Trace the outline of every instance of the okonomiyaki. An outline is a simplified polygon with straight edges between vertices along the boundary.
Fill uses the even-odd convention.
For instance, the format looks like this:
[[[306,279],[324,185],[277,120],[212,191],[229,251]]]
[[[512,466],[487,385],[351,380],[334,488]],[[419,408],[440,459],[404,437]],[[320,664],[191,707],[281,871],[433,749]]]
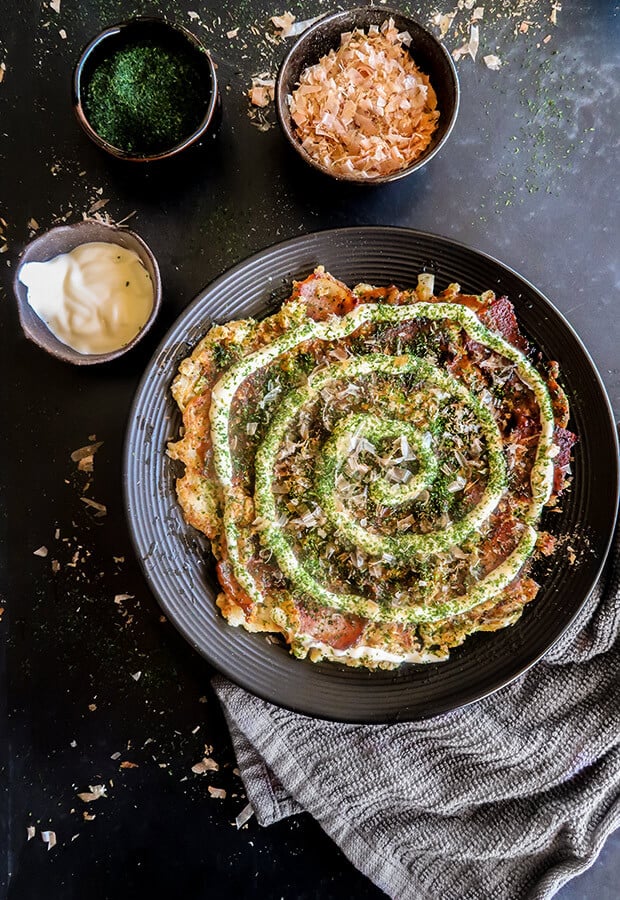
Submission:
[[[554,538],[539,527],[544,507],[555,504],[569,477],[571,448],[576,438],[568,429],[569,409],[555,362],[544,363],[520,332],[512,303],[490,291],[466,296],[455,283],[435,296],[432,276],[421,274],[416,288],[346,286],[320,268],[303,281],[294,283],[292,293],[278,312],[260,321],[248,319],[213,326],[180,368],[171,390],[184,418],[180,439],[168,445],[169,456],[184,463],[184,474],[177,480],[177,495],[186,521],[210,539],[220,590],[216,603],[231,626],[281,634],[295,656],[375,669],[444,659],[473,632],[498,630],[514,623],[540,590],[530,571],[533,558],[554,550]]]

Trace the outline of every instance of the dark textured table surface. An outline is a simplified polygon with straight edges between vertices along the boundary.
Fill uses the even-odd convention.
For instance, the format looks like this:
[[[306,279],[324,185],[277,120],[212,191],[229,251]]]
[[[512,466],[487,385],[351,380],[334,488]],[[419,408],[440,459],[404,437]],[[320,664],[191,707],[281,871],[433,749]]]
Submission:
[[[127,414],[139,377],[165,330],[202,286],[251,252],[304,231],[349,224],[399,224],[451,236],[500,258],[538,286],[568,318],[589,348],[620,414],[617,296],[617,200],[615,196],[619,25],[618,4],[603,1],[551,3],[546,0],[476,0],[483,9],[477,61],[465,56],[457,63],[463,92],[460,116],[448,146],[428,167],[401,183],[361,191],[321,180],[298,164],[275,126],[261,131],[250,117],[246,91],[254,74],[274,71],[289,42],[273,40],[269,17],[288,8],[302,20],[329,9],[319,0],[272,7],[258,0],[228,4],[191,0],[150,3],[111,0],[5,3],[0,4],[0,300],[2,312],[2,621],[3,668],[1,767],[0,881],[11,900],[154,897],[377,897],[381,893],[356,872],[307,816],[262,831],[253,820],[239,831],[233,820],[246,803],[222,717],[209,688],[210,668],[163,619],[132,554],[121,497],[121,452]],[[82,45],[99,29],[136,12],[163,13],[195,30],[214,53],[221,83],[224,116],[218,136],[178,165],[149,169],[114,164],[86,141],[73,118],[69,97],[70,71]],[[130,225],[149,242],[160,262],[165,294],[162,316],[141,347],[110,366],[79,370],[54,361],[21,337],[10,284],[19,254],[32,232],[77,219],[103,200],[96,211],[117,221],[134,212]],[[561,891],[562,900],[618,897],[620,839],[612,837],[594,867]],[[101,442],[92,477],[78,471],[69,454],[94,436]],[[451,51],[465,43],[472,12],[460,8],[444,40]],[[401,3],[425,23],[436,12],[450,13],[457,3]],[[191,771],[207,745],[220,770],[200,777]],[[108,795],[86,805],[76,794],[106,784]],[[81,500],[84,495],[107,505],[107,516],[98,518]],[[500,56],[502,69],[493,72],[482,61],[488,53]],[[58,844],[48,852],[40,831],[54,830]],[[226,799],[212,798],[208,786],[226,789]]]

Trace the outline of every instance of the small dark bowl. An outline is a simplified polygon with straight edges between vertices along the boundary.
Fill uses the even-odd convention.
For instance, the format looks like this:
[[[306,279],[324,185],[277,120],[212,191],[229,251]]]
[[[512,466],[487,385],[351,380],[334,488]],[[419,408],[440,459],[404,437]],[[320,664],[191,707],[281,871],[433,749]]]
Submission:
[[[74,69],[72,97],[75,114],[83,130],[96,145],[116,158],[137,162],[153,162],[175,156],[196,143],[218,124],[219,92],[215,67],[208,51],[198,38],[182,26],[171,23],[162,18],[148,17],[138,17],[107,28],[99,34],[85,47]],[[91,125],[86,115],[83,103],[85,90],[96,66],[109,55],[138,39],[148,38],[169,49],[180,49],[191,56],[204,80],[205,88],[205,112],[196,130],[184,138],[180,143],[152,154],[143,154],[128,152],[111,144],[97,133]]]
[[[56,227],[40,235],[27,245],[19,261],[13,283],[21,327],[26,337],[53,356],[63,361],[82,366],[108,362],[124,354],[135,346],[149,330],[156,318],[161,307],[162,291],[158,264],[151,250],[139,236],[129,230],[91,221],[83,221],[71,225]],[[145,325],[131,341],[119,349],[103,354],[82,354],[62,342],[56,337],[28,303],[27,288],[19,279],[21,267],[28,262],[45,262],[60,254],[69,252],[86,242],[97,242],[114,243],[137,254],[151,278],[154,294],[152,311]]]
[[[275,91],[276,111],[281,126],[289,142],[302,159],[319,171],[337,180],[369,185],[390,182],[404,177],[418,170],[434,157],[449,137],[458,113],[460,92],[456,70],[449,53],[437,38],[416,21],[394,10],[379,6],[358,8],[328,15],[303,32],[283,61],[278,74]],[[386,175],[371,177],[353,173],[349,174],[336,173],[317,162],[304,150],[296,135],[296,128],[290,114],[288,97],[297,85],[303,71],[318,62],[320,58],[339,46],[341,34],[359,28],[366,30],[372,25],[380,25],[389,18],[393,19],[399,32],[408,31],[412,38],[409,50],[416,64],[429,78],[436,93],[440,115],[437,128],[428,147],[413,163],[395,172]]]

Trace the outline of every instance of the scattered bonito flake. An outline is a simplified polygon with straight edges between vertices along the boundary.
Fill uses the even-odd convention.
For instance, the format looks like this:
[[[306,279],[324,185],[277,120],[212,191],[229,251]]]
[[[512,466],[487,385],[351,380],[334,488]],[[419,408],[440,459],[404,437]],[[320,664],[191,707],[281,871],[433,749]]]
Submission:
[[[557,13],[562,10],[562,4],[559,2],[555,2],[552,4],[552,8],[550,16],[550,21],[552,24],[557,26]]]
[[[244,825],[251,819],[254,814],[254,810],[251,804],[249,802],[241,811],[236,817],[235,822],[237,829],[240,829]]]
[[[278,31],[281,37],[287,37],[291,32],[293,24],[296,20],[296,16],[287,11],[281,15],[271,16],[271,22]]]
[[[120,220],[115,223],[116,227],[120,227],[125,226],[128,221],[137,213],[137,210],[133,210],[125,216]]]
[[[262,110],[263,109],[251,107],[248,111],[248,116],[250,119],[250,123],[261,132],[268,132],[273,126],[265,117],[265,115]],[[0,252],[4,251],[0,248]]]
[[[88,803],[95,801],[106,796],[106,786],[101,784],[97,785],[89,785],[89,792],[81,792],[77,793],[78,798],[82,800],[83,802]]]
[[[0,63],[0,83],[2,82],[6,71],[6,64],[7,63],[4,62]]]
[[[226,37],[230,39],[232,39],[236,38],[239,32],[239,27],[236,28],[231,30],[226,33]]]
[[[58,14],[60,13],[61,0],[50,0],[49,5],[50,8]]]
[[[83,814],[83,819],[86,821],[93,821],[96,816],[96,814],[92,814],[87,811],[83,811],[82,816]]]
[[[80,500],[86,505],[96,510],[95,515],[96,518],[102,517],[107,515],[107,509],[106,505],[102,504],[87,497],[80,497]]]
[[[490,54],[483,57],[483,60],[486,66],[493,71],[498,71],[502,64],[502,60],[498,56],[493,54]]]
[[[33,231],[37,231],[40,227],[38,222],[37,221],[37,220],[32,217],[28,220],[27,225],[27,227]]]
[[[59,572],[61,567],[61,566],[58,560],[54,559],[53,559],[51,563],[51,568],[53,573],[55,574]]]
[[[35,827],[33,826],[27,826],[27,840],[29,841],[35,837],[36,831]]]
[[[198,13],[194,11],[188,11],[188,17],[192,20],[198,20],[200,17]]]
[[[133,762],[127,761],[122,761],[120,764],[120,768],[123,769],[131,769],[139,767],[139,765]]]
[[[193,766],[192,765],[191,771],[198,775],[202,775],[210,771],[219,771],[219,765],[216,761],[209,757],[205,757],[199,762]]]
[[[458,61],[463,55],[470,55],[475,62],[477,52],[479,47],[479,26],[472,24],[470,28],[469,40],[459,48],[455,49],[452,54],[454,59]]]
[[[520,23],[519,28],[519,32],[521,33],[525,33],[529,30],[529,26],[533,24],[533,22],[526,20],[524,20]]]
[[[469,53],[474,62],[479,48],[479,27],[472,24],[470,27]]]
[[[86,445],[72,452],[70,456],[71,460],[78,463],[78,468],[80,471],[91,472],[93,471],[93,458],[98,449],[103,445],[103,441],[96,442]]]
[[[43,841],[47,844],[48,851],[52,849],[57,843],[56,838],[56,833],[50,830],[46,830],[41,832],[41,836]]]
[[[208,787],[208,791],[211,796],[216,799],[225,799],[227,795],[226,789],[217,788],[210,785]]]
[[[135,595],[129,594],[117,594],[114,598],[114,603],[121,605],[124,601],[135,598]]]
[[[267,106],[274,99],[275,91],[275,79],[267,73],[252,77],[252,87],[248,93],[249,98],[252,105],[263,108]]]
[[[473,11],[472,16],[472,20],[476,21],[482,19],[484,15],[484,7],[476,7]]]
[[[141,677],[143,672],[139,671],[135,671],[137,672],[131,674],[132,679],[134,679],[137,683]]]
[[[88,707],[89,711],[93,712],[96,711],[97,707],[95,703],[92,703],[88,705]]]
[[[47,557],[48,553],[48,549],[47,547],[43,545],[33,552],[33,555],[44,558]]]
[[[296,21],[290,30],[287,35],[281,35],[284,37],[295,37],[301,34],[314,24],[316,22],[324,16],[323,14],[304,20]]]
[[[97,200],[91,205],[87,211],[87,215],[91,215],[106,206],[109,201],[109,198],[103,198]]]

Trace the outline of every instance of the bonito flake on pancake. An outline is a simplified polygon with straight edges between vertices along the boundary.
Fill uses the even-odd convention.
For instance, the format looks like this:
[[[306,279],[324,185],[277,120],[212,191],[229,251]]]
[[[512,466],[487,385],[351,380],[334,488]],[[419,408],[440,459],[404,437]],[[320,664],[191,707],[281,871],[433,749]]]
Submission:
[[[185,464],[185,474],[177,481],[177,495],[187,521],[210,539],[221,589],[216,603],[231,625],[282,634],[296,656],[374,668],[443,659],[473,631],[494,631],[514,623],[539,589],[526,570],[535,552],[553,552],[553,538],[537,529],[542,511],[564,487],[575,437],[568,429],[568,403],[557,381],[557,365],[549,362],[545,376],[529,361],[530,350],[519,330],[511,302],[488,291],[480,296],[463,295],[456,284],[434,297],[432,277],[421,274],[416,289],[378,288],[363,284],[350,289],[320,268],[295,287],[279,312],[261,321],[245,320],[214,326],[180,367],[171,391],[183,415],[182,439],[169,445],[169,455]]]

